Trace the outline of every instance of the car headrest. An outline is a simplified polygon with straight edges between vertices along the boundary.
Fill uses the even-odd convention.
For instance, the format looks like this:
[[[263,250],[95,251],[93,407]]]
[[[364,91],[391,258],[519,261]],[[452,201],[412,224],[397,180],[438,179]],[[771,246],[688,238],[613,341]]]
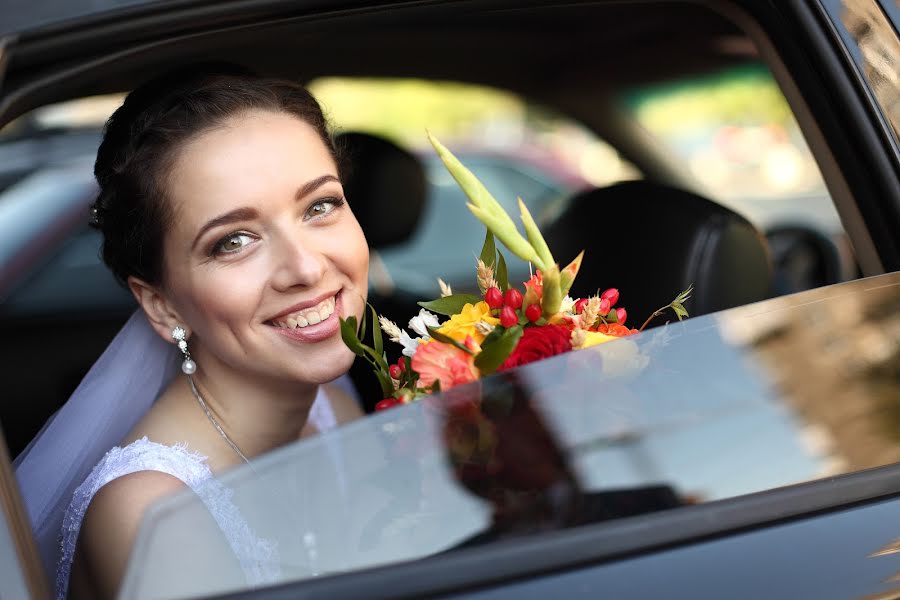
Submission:
[[[764,299],[771,295],[773,277],[767,246],[761,233],[744,218],[724,207],[687,191],[643,181],[633,181],[583,192],[573,198],[560,216],[545,232],[548,243],[556,258],[564,265],[585,249],[585,258],[570,295],[575,298],[588,296],[609,287],[620,288],[620,304],[629,311],[628,326],[637,327],[655,310],[669,303],[681,291],[694,284],[694,294],[686,305],[691,315],[704,314]]]
[[[383,138],[361,132],[348,132],[336,136],[335,143],[342,162],[341,167],[344,191],[350,205],[366,236],[369,246],[376,249],[400,243],[408,239],[415,230],[426,203],[426,177],[420,161],[412,154]]]

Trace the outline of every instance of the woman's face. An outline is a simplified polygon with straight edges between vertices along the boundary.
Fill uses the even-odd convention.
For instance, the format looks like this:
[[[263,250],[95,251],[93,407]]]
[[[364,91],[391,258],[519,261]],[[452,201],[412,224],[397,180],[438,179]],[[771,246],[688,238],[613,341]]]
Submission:
[[[347,371],[354,357],[340,339],[338,316],[362,315],[367,291],[368,249],[362,230],[346,203],[334,160],[313,128],[293,115],[253,110],[227,120],[222,126],[198,136],[180,150],[167,185],[174,219],[165,239],[165,295],[191,331],[190,348],[201,369],[218,365],[251,375],[314,383],[328,382]]]

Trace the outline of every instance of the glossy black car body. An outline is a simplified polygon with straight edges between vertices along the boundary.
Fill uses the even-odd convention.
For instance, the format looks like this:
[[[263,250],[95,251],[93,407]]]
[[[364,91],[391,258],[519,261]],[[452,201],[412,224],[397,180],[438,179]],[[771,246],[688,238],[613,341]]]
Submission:
[[[614,89],[638,72],[654,71],[658,77],[699,67],[698,56],[715,64],[722,56],[696,48],[712,38],[725,39],[741,31],[754,41],[781,84],[814,150],[865,274],[873,276],[900,270],[900,158],[896,95],[880,86],[865,36],[845,19],[847,4],[833,0],[671,2],[511,2],[487,1],[445,2],[132,2],[100,14],[71,2],[68,21],[24,9],[2,26],[6,75],[0,87],[0,123],[43,104],[84,95],[125,90],[187,56],[210,56],[248,62],[258,68],[306,80],[320,74],[446,78],[509,88],[567,112],[608,138],[653,181],[688,185],[677,171],[605,110],[605,84]],[[671,511],[500,542],[419,561],[240,594],[252,598],[337,597],[592,597],[778,598],[782,597],[893,598],[900,595],[892,578],[900,569],[892,542],[900,533],[900,466],[874,465],[869,470]],[[880,42],[889,50],[897,47],[897,9],[886,1],[865,3],[890,28]],[[873,286],[896,286],[896,275],[882,275]],[[884,53],[886,62],[897,66],[897,54]],[[672,35],[684,51],[673,53]]]

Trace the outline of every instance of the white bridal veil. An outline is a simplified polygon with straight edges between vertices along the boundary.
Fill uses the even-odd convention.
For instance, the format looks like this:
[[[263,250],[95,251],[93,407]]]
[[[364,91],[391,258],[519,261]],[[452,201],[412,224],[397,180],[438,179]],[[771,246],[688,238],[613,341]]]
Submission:
[[[166,343],[151,327],[142,310],[138,309],[91,368],[74,393],[14,462],[18,482],[46,571],[51,576],[55,573],[60,551],[58,539],[64,513],[76,488],[108,450],[119,443],[138,422],[179,369],[180,353],[174,345]]]

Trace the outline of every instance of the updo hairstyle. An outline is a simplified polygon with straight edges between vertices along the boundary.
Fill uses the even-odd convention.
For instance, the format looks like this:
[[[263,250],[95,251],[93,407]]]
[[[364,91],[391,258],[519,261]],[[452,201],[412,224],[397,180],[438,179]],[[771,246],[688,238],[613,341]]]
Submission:
[[[131,275],[155,286],[164,283],[163,241],[166,228],[171,224],[172,208],[167,196],[167,181],[180,148],[194,137],[219,125],[228,118],[247,111],[262,110],[293,115],[313,127],[338,164],[335,148],[318,102],[304,87],[291,81],[260,76],[230,65],[198,65],[177,70],[152,80],[131,92],[106,123],[103,139],[98,151],[94,172],[100,192],[92,208],[92,224],[103,233],[102,259],[123,285]]]

